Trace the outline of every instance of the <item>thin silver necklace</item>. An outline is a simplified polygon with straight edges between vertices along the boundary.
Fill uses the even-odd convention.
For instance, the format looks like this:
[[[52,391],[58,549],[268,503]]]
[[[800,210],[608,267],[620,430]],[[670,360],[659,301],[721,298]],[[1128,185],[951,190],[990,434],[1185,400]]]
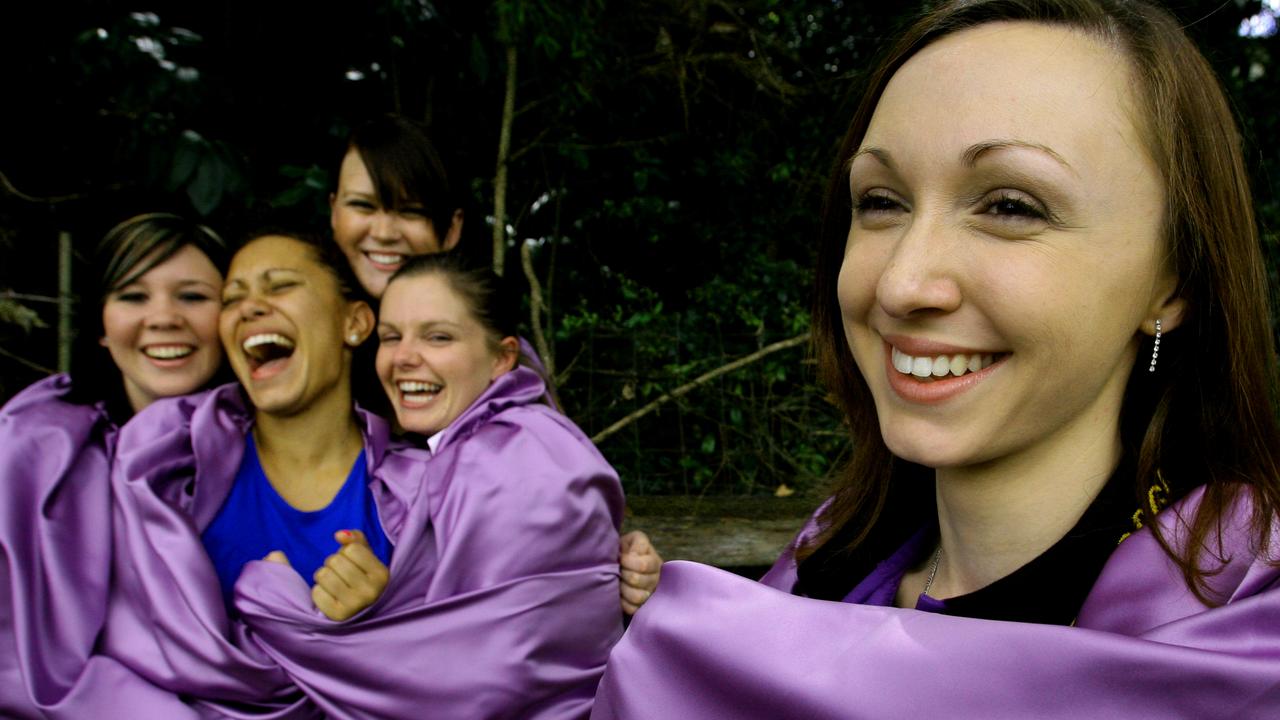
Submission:
[[[942,546],[939,544],[931,563],[930,570],[923,589],[922,594],[928,595],[935,578],[942,554]]]

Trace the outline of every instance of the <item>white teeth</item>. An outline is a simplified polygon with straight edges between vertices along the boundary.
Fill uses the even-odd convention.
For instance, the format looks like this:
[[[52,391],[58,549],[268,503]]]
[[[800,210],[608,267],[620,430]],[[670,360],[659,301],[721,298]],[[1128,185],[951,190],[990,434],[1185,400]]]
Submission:
[[[892,347],[891,359],[893,367],[902,374],[909,374],[920,378],[952,376],[960,376],[990,366],[995,360],[994,354],[965,354],[943,355],[932,357],[918,357],[908,355]]]
[[[376,263],[390,265],[401,264],[404,260],[404,256],[399,254],[391,254],[372,252],[367,252],[367,256]]]
[[[414,381],[398,381],[397,386],[400,391],[407,394],[420,393],[437,393],[442,389],[442,385],[424,382]]]
[[[242,344],[242,348],[246,351],[258,346],[266,344],[272,344],[279,345],[286,348],[293,348],[295,345],[293,341],[279,334],[273,333],[264,333],[251,336],[245,339]]]
[[[143,349],[143,352],[149,357],[157,359],[175,359],[188,356],[194,352],[195,348],[188,345],[169,345],[167,346],[150,346]]]

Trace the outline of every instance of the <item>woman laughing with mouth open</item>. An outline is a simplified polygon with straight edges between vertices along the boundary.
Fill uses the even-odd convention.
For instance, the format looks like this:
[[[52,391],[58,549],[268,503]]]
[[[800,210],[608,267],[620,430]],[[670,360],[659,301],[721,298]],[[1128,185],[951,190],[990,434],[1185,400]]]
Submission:
[[[119,579],[99,651],[156,689],[159,697],[139,705],[138,716],[187,714],[411,718],[427,710],[442,717],[581,717],[586,713],[607,653],[620,632],[615,564],[622,498],[615,474],[593,447],[553,411],[532,408],[545,389],[533,372],[513,367],[512,338],[483,339],[433,372],[392,384],[402,404],[430,418],[426,426],[405,415],[409,429],[448,429],[430,452],[392,442],[386,421],[352,406],[353,351],[373,330],[373,315],[333,244],[288,232],[254,235],[232,259],[223,294],[220,334],[240,385],[152,406],[123,430],[113,472],[116,517],[114,570]],[[561,430],[561,441],[551,447],[514,430],[525,419]],[[445,330],[464,333],[484,324],[465,313],[447,318]]]
[[[1266,279],[1239,137],[1218,80],[1176,20],[1155,5],[1131,0],[957,0],[939,4],[903,34],[874,72],[845,138],[828,194],[816,269],[814,333],[824,379],[849,421],[854,451],[834,494],[759,585],[690,563],[668,563],[661,585],[610,658],[593,718],[1127,718],[1280,718],[1280,443],[1275,414],[1276,365]]]

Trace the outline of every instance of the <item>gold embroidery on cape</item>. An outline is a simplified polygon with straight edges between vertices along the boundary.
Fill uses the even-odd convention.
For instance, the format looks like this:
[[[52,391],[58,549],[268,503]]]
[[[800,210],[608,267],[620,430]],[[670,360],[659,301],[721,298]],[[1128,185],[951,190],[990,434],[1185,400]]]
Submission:
[[[1160,470],[1156,470],[1156,483],[1147,490],[1147,508],[1140,507],[1132,514],[1131,519],[1134,529],[1123,534],[1119,539],[1117,544],[1121,543],[1135,531],[1143,529],[1145,517],[1154,517],[1168,505],[1171,491]]]

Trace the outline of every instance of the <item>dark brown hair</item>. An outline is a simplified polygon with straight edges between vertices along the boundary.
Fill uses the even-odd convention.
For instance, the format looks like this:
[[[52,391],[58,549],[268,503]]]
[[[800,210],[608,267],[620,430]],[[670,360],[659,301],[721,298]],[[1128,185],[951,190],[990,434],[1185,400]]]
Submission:
[[[881,524],[902,520],[904,476],[922,470],[893,456],[884,444],[868,387],[852,360],[843,329],[836,288],[852,211],[846,169],[849,158],[859,148],[881,95],[895,72],[920,49],[950,34],[990,22],[1025,21],[1070,28],[1101,40],[1128,60],[1135,86],[1133,119],[1163,179],[1166,202],[1163,235],[1188,310],[1179,328],[1165,335],[1157,373],[1131,372],[1121,412],[1121,442],[1137,463],[1135,495],[1143,507],[1160,474],[1175,501],[1202,484],[1206,492],[1193,518],[1184,518],[1189,533],[1176,547],[1152,524],[1159,542],[1180,567],[1189,588],[1206,602],[1216,601],[1205,582],[1218,568],[1201,565],[1201,557],[1219,555],[1210,542],[1241,485],[1252,488],[1253,528],[1261,548],[1269,542],[1272,520],[1280,506],[1280,439],[1275,416],[1275,367],[1266,278],[1239,134],[1222,87],[1205,59],[1172,16],[1149,3],[1129,0],[961,0],[941,5],[908,28],[874,70],[842,144],[826,199],[816,274],[813,329],[820,374],[847,418],[854,442],[851,460],[841,469],[834,498],[819,518],[820,534],[796,552],[801,561],[838,536],[839,552],[865,544]]]
[[[431,220],[437,236],[442,242],[450,229],[454,212],[460,205],[452,193],[445,169],[435,147],[422,126],[401,116],[385,115],[368,121],[356,128],[349,138],[347,149],[357,151],[370,175],[378,200],[384,208],[395,210],[411,204],[420,205]]]
[[[95,248],[92,268],[99,271],[83,294],[79,308],[80,328],[75,341],[72,372],[73,382],[69,400],[87,404],[105,400],[109,413],[115,421],[122,421],[133,415],[119,370],[99,342],[103,334],[102,306],[110,294],[134,282],[188,246],[194,246],[209,259],[221,276],[225,275],[230,257],[227,246],[219,235],[208,227],[175,214],[157,212],[133,216],[111,228]],[[230,377],[224,370],[215,375],[210,384],[227,381]],[[92,306],[84,301],[93,297]]]

